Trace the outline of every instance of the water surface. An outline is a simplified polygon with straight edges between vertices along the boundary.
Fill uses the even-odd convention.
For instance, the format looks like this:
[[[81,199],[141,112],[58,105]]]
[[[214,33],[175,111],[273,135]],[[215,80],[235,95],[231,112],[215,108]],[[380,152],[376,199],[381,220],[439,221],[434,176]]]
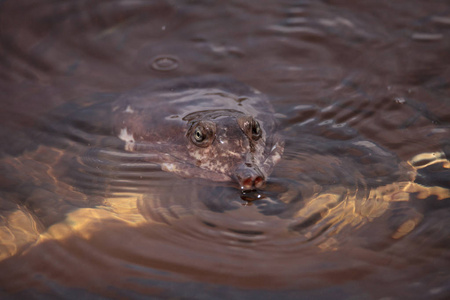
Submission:
[[[2,106],[0,113],[0,295],[2,299],[101,298],[260,299],[286,298],[343,299],[447,299],[450,295],[450,180],[450,6],[447,1],[395,3],[391,1],[233,1],[26,1],[0,1],[0,86]],[[181,177],[162,171],[159,165],[120,148],[122,142],[110,134],[108,125],[113,116],[105,107],[140,86],[149,86],[184,77],[213,75],[232,77],[268,95],[286,143],[283,159],[275,168],[262,192],[263,199],[245,202],[236,184]]]

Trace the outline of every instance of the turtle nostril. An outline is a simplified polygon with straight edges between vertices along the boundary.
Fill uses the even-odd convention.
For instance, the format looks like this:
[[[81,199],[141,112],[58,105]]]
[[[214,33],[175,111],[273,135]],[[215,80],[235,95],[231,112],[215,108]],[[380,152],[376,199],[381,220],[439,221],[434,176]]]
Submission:
[[[242,188],[245,190],[250,190],[253,186],[253,182],[252,178],[247,178],[243,180],[242,184]]]
[[[247,191],[253,190],[263,187],[265,182],[265,178],[261,172],[257,167],[250,167],[245,163],[236,169],[236,173],[235,178],[239,183],[242,190]]]
[[[257,188],[261,188],[263,186],[264,182],[264,181],[263,177],[259,176],[257,176],[254,181],[254,186]]]
[[[252,190],[256,188],[261,188],[264,184],[264,178],[260,176],[255,176],[257,177],[248,177],[241,181],[241,188],[244,190]]]

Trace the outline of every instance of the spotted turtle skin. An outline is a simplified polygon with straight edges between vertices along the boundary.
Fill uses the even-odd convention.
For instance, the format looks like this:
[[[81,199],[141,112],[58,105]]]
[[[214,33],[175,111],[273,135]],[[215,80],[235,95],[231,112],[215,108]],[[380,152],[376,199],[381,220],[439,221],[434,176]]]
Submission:
[[[267,97],[257,90],[235,80],[215,77],[203,77],[191,79],[180,79],[155,85],[143,87],[121,96],[113,105],[113,114],[114,134],[122,140],[126,151],[148,153],[154,154],[151,159],[160,164],[163,170],[185,177],[195,177],[218,181],[236,181],[242,190],[251,190],[263,187],[274,166],[281,158],[285,144],[277,130],[277,123],[273,109]]]

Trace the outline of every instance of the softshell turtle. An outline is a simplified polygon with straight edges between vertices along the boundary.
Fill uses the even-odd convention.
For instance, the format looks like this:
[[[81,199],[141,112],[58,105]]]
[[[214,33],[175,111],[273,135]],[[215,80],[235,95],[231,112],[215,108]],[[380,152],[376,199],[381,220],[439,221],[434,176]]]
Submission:
[[[151,160],[161,165],[162,169],[186,177],[195,177],[218,181],[236,180],[243,191],[252,190],[263,187],[274,165],[280,160],[284,147],[284,142],[276,131],[276,122],[273,109],[265,95],[250,87],[234,80],[214,77],[204,77],[187,80],[181,79],[162,83],[156,86],[144,87],[121,96],[113,105],[113,123],[115,135],[124,141],[125,150],[133,152],[151,154]]]

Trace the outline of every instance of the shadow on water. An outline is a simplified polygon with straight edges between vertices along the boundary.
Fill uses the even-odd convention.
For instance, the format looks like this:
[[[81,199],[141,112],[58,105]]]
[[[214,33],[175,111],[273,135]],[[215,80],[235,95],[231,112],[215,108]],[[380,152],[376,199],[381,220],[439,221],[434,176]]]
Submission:
[[[0,88],[3,94],[0,115],[0,291],[1,299],[101,298],[262,299],[284,298],[347,299],[445,299],[450,293],[448,229],[450,213],[449,62],[450,7],[446,2],[397,4],[386,1],[371,3],[288,1],[251,4],[233,0],[225,6],[207,1],[131,1],[85,1],[53,3],[38,1],[0,1]],[[185,120],[173,111],[204,113],[219,102],[220,112],[234,117],[236,113],[225,100],[257,115],[267,146],[259,154],[277,156],[284,145],[283,155],[262,188],[242,193],[237,182],[209,180],[181,155],[179,141],[186,141],[186,132],[173,125]],[[135,127],[160,137],[139,150],[138,137],[113,131],[132,119],[117,116],[143,109],[152,118],[144,122],[136,117]],[[191,176],[180,176],[183,163]],[[212,119],[222,121],[220,113]]]

